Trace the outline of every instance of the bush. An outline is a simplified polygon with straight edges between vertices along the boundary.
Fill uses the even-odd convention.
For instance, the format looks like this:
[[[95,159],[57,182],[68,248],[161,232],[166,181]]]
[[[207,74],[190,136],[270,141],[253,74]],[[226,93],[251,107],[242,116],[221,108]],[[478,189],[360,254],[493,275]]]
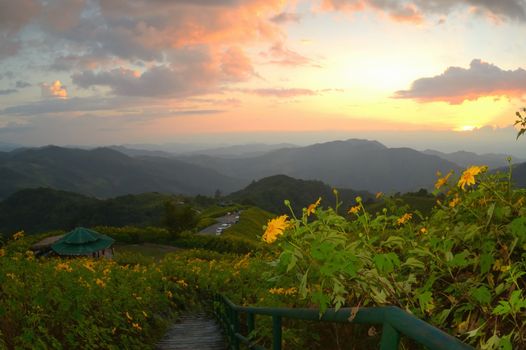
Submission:
[[[324,209],[314,204],[303,212],[303,216],[289,221],[277,219],[270,225],[265,236],[270,242],[277,238],[280,253],[277,276],[297,277],[296,285],[301,296],[309,302],[320,306],[323,311],[326,307],[396,305],[478,347],[486,349],[501,348],[510,349],[512,344],[518,348],[526,348],[526,323],[522,322],[526,316],[526,297],[524,293],[526,269],[526,189],[512,189],[510,182],[511,174],[486,175],[484,167],[471,167],[462,174],[458,183],[448,186],[449,175],[438,180],[435,195],[443,194],[428,218],[421,217],[418,212],[383,211],[373,216],[367,212],[358,197],[358,205],[348,210],[354,219],[348,220],[337,213],[339,208]]]

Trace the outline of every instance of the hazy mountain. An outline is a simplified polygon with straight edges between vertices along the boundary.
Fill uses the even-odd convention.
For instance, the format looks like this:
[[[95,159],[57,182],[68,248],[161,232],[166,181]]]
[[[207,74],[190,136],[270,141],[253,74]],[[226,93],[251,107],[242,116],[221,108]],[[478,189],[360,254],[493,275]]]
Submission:
[[[21,147],[23,146],[11,143],[0,142],[0,152],[7,152]]]
[[[168,158],[172,158],[176,155],[173,153],[167,152],[159,150],[153,150],[143,149],[131,148],[119,145],[107,146],[107,148],[112,149],[119,152],[132,157],[143,156],[148,156]]]
[[[445,153],[438,151],[429,149],[422,152],[423,153],[431,155],[434,155],[449,161],[455,163],[461,167],[466,168],[472,165],[487,165],[491,169],[507,166],[507,159],[508,155],[502,154],[478,154],[471,152],[463,151],[459,151],[451,153]],[[524,161],[514,157],[512,160],[513,163],[518,163]]]
[[[522,188],[526,188],[526,162],[522,162],[524,163],[514,164],[512,168],[512,182],[514,186]],[[496,173],[502,173],[506,174],[509,172],[509,168],[507,165],[506,167],[502,167],[494,170],[491,172]]]
[[[353,139],[345,141],[336,141],[295,148],[289,148],[273,151],[261,156],[238,159],[229,159],[207,156],[192,156],[181,158],[194,164],[212,168],[223,174],[252,180],[278,174],[283,174],[300,179],[319,180],[336,187],[343,188],[350,188],[375,192],[406,192],[431,187],[436,180],[436,174],[438,170],[446,172],[452,169],[459,170],[458,165],[437,156],[425,154],[409,148],[388,148],[378,142],[364,140]]]
[[[239,203],[253,205],[277,214],[290,214],[290,210],[284,205],[284,200],[289,200],[295,212],[300,213],[302,208],[306,208],[309,204],[313,203],[320,197],[322,197],[322,205],[334,207],[336,201],[332,188],[328,185],[320,181],[308,180],[300,180],[284,175],[276,175],[255,181],[242,190],[235,192],[228,196],[228,199]],[[365,200],[373,197],[373,195],[364,191],[356,191],[348,189],[338,189],[340,202],[341,200],[345,209],[354,203],[356,196],[360,196]]]
[[[512,172],[512,180],[515,186],[523,188],[526,188],[526,162],[514,165]],[[500,170],[504,171],[503,172],[507,171],[507,168],[505,168]]]
[[[131,157],[111,149],[101,148],[90,150],[84,150],[49,146],[41,148],[10,152],[0,158],[0,199],[20,189],[39,187],[49,187],[103,198],[133,193],[154,192],[174,193],[191,195],[200,194],[213,194],[217,188],[225,194],[241,188],[247,183],[218,173],[210,169],[183,162],[179,160],[156,157]]]
[[[228,146],[224,147],[212,148],[188,152],[188,154],[199,155],[207,155],[216,157],[227,158],[244,158],[257,156],[262,155],[275,150],[286,148],[294,148],[298,146],[286,143],[274,144],[265,144],[255,143],[253,144],[248,144]]]

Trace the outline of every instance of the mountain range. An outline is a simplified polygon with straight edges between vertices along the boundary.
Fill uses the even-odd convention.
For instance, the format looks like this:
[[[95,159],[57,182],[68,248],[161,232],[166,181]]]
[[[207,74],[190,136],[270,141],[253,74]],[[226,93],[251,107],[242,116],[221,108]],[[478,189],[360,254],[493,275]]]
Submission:
[[[0,152],[0,199],[18,190],[26,188],[46,187],[74,192],[99,198],[107,198],[121,195],[154,192],[190,195],[211,195],[219,191],[225,195],[240,190],[253,181],[276,175],[285,175],[296,179],[321,181],[329,186],[360,191],[393,193],[415,191],[421,188],[431,189],[436,179],[436,171],[446,173],[450,170],[455,170],[457,174],[469,164],[486,164],[494,168],[507,163],[504,155],[479,155],[467,152],[444,153],[428,150],[421,152],[408,148],[389,148],[376,141],[352,139],[344,141],[334,141],[302,147],[284,144],[275,146],[290,146],[283,148],[275,149],[269,145],[248,145],[231,148],[224,148],[180,155],[154,150],[148,150],[119,146],[108,148],[83,149],[49,146],[38,148],[22,148],[6,152]],[[517,170],[515,180],[518,184],[524,182],[521,164],[516,165]]]
[[[472,152],[460,151],[455,152],[451,153],[444,153],[439,151],[433,150],[426,150],[421,153],[437,156],[454,163],[464,168],[466,168],[472,165],[485,165],[489,167],[489,169],[495,169],[509,166],[508,165],[508,155],[502,154],[482,154],[480,155]],[[520,163],[525,160],[514,157],[509,159],[511,159],[512,163]]]
[[[260,156],[246,158],[230,159],[200,155],[179,157],[180,160],[201,166],[206,166],[228,176],[233,176],[248,180],[256,180],[276,174],[284,174],[298,179],[313,180],[319,180],[336,187],[357,189],[372,192],[404,192],[426,188],[430,188],[435,181],[437,171],[446,172],[450,170],[460,171],[459,165],[434,155],[425,154],[409,148],[389,148],[376,141],[352,139],[345,141],[335,141],[302,147],[279,149]]]
[[[26,188],[45,187],[69,191],[100,198],[105,198],[128,194],[151,192],[173,193],[191,195],[212,195],[217,190],[228,193],[243,187],[248,182],[221,174],[211,169],[169,158],[145,156],[132,157],[108,148],[101,148],[86,150],[49,146],[40,148],[15,150],[10,152],[0,152],[0,199],[18,190]]]

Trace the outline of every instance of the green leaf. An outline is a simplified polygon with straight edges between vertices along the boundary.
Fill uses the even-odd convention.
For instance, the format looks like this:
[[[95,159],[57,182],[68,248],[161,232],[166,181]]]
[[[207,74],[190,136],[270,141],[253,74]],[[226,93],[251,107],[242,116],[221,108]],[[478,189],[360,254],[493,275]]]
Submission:
[[[526,241],[526,217],[519,217],[515,219],[508,225],[509,230],[511,234],[518,238],[521,243],[525,241]]]
[[[423,269],[425,268],[425,264],[419,260],[415,258],[411,257],[409,257],[403,265],[406,266],[415,267],[413,268]]]
[[[307,294],[307,283],[309,270],[307,270],[302,277],[299,288],[299,291],[302,297],[305,298]]]
[[[494,260],[494,259],[492,255],[488,253],[484,253],[480,255],[480,266],[481,274],[485,274],[490,271],[492,264],[493,266]]]
[[[511,309],[510,304],[506,301],[500,301],[498,305],[493,309],[493,314],[498,315],[505,315],[510,313]]]
[[[489,289],[484,286],[479,287],[479,288],[472,290],[471,295],[475,300],[481,304],[489,304],[491,301],[491,293]]]
[[[393,235],[392,236],[388,236],[390,237],[382,243],[382,246],[386,246],[391,248],[396,247],[400,249],[403,249],[406,244],[405,240],[401,237]]]
[[[448,265],[452,267],[457,267],[462,268],[470,264],[470,260],[466,258],[471,254],[466,250],[462,252],[454,255],[452,259],[448,261]]]
[[[427,292],[422,293],[417,296],[421,310],[424,312],[432,305],[433,300],[432,293],[429,291],[425,291]]]

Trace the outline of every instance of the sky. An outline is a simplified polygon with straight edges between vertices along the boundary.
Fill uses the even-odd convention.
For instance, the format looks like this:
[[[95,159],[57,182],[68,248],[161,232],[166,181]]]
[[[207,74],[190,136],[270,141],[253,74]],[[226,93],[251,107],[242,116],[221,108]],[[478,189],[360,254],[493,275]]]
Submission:
[[[0,0],[0,141],[28,145],[89,145],[191,142],[210,143],[290,142],[302,144],[354,137],[380,140],[388,145],[449,150],[463,149],[482,152],[509,152],[526,157],[524,140],[515,141],[515,112],[526,104],[526,0],[292,0]]]

